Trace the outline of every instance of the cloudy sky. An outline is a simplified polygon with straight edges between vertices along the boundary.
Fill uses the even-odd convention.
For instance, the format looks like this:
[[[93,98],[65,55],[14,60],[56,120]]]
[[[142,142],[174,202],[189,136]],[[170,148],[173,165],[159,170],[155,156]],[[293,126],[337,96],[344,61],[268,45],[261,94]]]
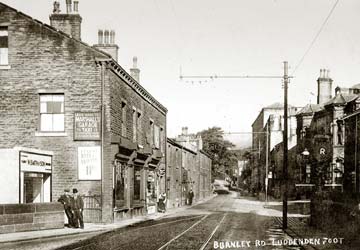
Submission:
[[[131,67],[133,55],[138,57],[138,65],[141,70],[141,84],[168,108],[168,136],[172,137],[180,133],[182,126],[189,126],[189,132],[195,132],[214,126],[221,126],[226,132],[251,131],[251,125],[262,107],[283,100],[283,92],[281,79],[240,79],[205,81],[179,80],[180,68],[183,75],[283,75],[283,61],[289,61],[290,74],[296,67],[334,5],[336,0],[180,0],[113,0],[91,1],[80,0],[79,11],[83,18],[82,29],[82,40],[91,45],[97,43],[97,29],[114,29],[116,33],[116,42],[119,46],[119,62],[126,70]],[[316,81],[321,68],[329,69],[334,82],[333,86],[351,86],[360,82],[360,30],[357,26],[360,22],[360,0],[345,0],[338,3],[322,32],[295,73],[289,89],[289,104],[302,106],[310,102],[315,103],[317,98],[310,93],[316,93]],[[49,0],[0,0],[5,3],[43,22],[48,23],[53,1]],[[249,136],[232,136],[233,140],[247,141]],[[62,12],[65,12],[65,0],[60,0]]]

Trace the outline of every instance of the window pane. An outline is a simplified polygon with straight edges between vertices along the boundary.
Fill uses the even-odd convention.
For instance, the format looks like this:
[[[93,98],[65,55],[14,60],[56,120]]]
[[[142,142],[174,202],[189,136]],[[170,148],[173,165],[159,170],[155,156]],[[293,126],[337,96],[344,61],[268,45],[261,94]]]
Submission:
[[[64,95],[58,95],[60,94],[56,95],[53,95],[52,101],[57,102],[64,102]]]
[[[43,131],[52,131],[52,115],[50,114],[41,114],[41,119],[40,130]]]
[[[63,112],[61,112],[62,110],[62,102],[53,102],[52,105],[52,113],[58,114]]]
[[[48,102],[52,101],[53,97],[54,96],[50,95],[45,94],[47,95],[41,94],[40,97],[40,102]]]
[[[0,48],[0,65],[8,65],[8,48]]]
[[[47,103],[42,102],[41,104],[40,102],[40,113],[47,113]]]
[[[1,35],[1,30],[0,33],[0,48],[8,48],[8,39],[7,35],[5,36],[6,35]]]
[[[53,117],[53,131],[64,131],[64,114],[54,114]]]

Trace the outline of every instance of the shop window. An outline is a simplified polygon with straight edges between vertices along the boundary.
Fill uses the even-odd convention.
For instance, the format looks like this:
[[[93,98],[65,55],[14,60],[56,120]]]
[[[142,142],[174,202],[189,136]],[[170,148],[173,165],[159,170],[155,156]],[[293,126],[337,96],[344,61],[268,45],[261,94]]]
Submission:
[[[64,132],[64,94],[40,94],[40,131],[45,132]]]
[[[141,181],[141,168],[139,167],[135,167],[134,170],[134,200],[140,200]]]
[[[147,185],[147,198],[146,196],[147,204],[150,205],[155,205],[157,201],[156,191],[155,186],[155,173],[153,170],[149,170],[148,174]]]
[[[126,123],[126,104],[127,103],[123,102],[121,104],[121,136],[126,137],[127,132]]]
[[[121,207],[125,205],[125,168],[124,164],[117,164],[115,168],[115,203],[117,207]]]
[[[0,65],[8,65],[8,27],[0,27]]]

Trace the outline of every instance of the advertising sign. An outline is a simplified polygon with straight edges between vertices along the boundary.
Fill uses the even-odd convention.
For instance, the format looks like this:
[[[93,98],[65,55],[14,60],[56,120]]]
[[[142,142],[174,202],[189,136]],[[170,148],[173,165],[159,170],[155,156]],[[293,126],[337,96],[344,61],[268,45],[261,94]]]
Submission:
[[[37,154],[28,152],[20,152],[20,167],[21,171],[33,172],[50,173],[51,173],[52,169],[52,156],[48,155]]]
[[[101,138],[101,116],[100,112],[76,112],[74,115],[74,140],[100,140]]]
[[[78,147],[78,174],[79,180],[101,180],[101,150],[100,146],[93,146],[91,147]]]

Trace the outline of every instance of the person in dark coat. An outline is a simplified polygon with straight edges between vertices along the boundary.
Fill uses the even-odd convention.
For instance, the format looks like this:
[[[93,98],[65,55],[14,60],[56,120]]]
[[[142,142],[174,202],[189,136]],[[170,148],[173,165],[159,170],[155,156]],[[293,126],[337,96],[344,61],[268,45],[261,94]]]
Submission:
[[[73,219],[75,228],[79,228],[84,229],[83,217],[83,213],[84,203],[82,198],[79,194],[77,189],[75,187],[73,190],[73,195],[71,201],[71,205],[74,216]]]
[[[189,205],[192,205],[193,200],[194,196],[194,191],[193,193],[192,187],[189,191],[188,196]]]
[[[59,197],[58,202],[62,203],[64,207],[64,210],[68,220],[68,224],[66,224],[70,227],[73,227],[73,215],[71,205],[71,200],[70,191],[69,189],[65,189],[64,192],[64,194]]]
[[[166,209],[166,194],[165,192],[161,194],[160,194],[159,198],[158,207],[158,211],[164,213],[165,213]]]

